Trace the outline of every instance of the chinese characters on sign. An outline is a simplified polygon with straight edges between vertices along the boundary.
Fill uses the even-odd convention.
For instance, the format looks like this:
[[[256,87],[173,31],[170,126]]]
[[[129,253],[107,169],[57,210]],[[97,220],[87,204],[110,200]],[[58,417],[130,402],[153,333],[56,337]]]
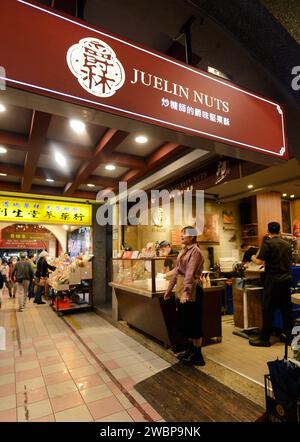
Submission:
[[[112,96],[124,84],[125,78],[125,73],[122,65],[116,57],[116,54],[110,46],[104,42],[96,38],[83,38],[78,44],[74,44],[69,50],[67,56],[67,62],[70,69],[73,74],[84,89],[95,96],[104,97]]]
[[[53,201],[43,201],[15,199],[13,200],[4,197],[0,197],[0,221],[7,221],[37,222],[61,224],[91,225],[91,206],[88,204],[75,204]]]
[[[182,103],[163,97],[161,100],[161,107],[169,108],[174,111],[179,112],[185,113],[196,118],[201,118],[217,124],[220,124],[226,126],[230,126],[230,119],[227,117],[206,111],[205,110],[186,105],[186,104]]]

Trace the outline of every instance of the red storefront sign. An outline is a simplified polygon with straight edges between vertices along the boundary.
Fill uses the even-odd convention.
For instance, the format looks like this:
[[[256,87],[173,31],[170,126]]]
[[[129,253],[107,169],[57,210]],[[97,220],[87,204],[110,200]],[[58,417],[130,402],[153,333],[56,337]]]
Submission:
[[[235,146],[282,158],[288,157],[285,135],[283,108],[278,103],[241,88],[229,82],[179,62],[164,55],[148,49],[73,18],[59,14],[53,10],[22,0],[1,1],[0,36],[0,65],[5,68],[8,85],[120,115]]]
[[[30,249],[49,249],[49,243],[44,241],[36,241],[6,240],[0,240],[0,249],[19,249],[23,250]]]

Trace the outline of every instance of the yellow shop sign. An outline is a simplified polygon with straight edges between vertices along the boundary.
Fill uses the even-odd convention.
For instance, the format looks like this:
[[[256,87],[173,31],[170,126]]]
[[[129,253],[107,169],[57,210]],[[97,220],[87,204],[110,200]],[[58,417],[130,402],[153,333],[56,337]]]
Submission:
[[[20,223],[44,223],[59,224],[82,225],[91,225],[91,204],[67,203],[61,201],[43,200],[20,199],[0,197],[0,221]]]

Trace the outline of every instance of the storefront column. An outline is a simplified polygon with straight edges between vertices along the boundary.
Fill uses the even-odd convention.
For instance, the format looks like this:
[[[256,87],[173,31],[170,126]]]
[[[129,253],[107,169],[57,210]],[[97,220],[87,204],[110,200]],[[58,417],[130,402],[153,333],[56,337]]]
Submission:
[[[112,230],[111,226],[99,226],[96,219],[97,210],[99,206],[93,205],[92,211],[93,227],[93,252],[94,256],[93,263],[93,273],[94,295],[94,305],[97,307],[111,304],[111,289],[108,285],[109,280],[110,262],[112,255]]]

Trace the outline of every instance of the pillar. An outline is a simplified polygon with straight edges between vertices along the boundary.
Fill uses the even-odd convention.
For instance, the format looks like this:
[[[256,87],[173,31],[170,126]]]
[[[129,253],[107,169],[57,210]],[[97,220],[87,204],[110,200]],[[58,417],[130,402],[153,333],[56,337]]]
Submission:
[[[101,306],[111,304],[112,295],[111,294],[111,289],[108,285],[110,278],[110,265],[112,254],[112,226],[99,226],[96,219],[96,213],[99,206],[97,205],[92,205],[93,233],[93,250],[94,254],[93,263],[93,274],[94,296],[94,306]]]

